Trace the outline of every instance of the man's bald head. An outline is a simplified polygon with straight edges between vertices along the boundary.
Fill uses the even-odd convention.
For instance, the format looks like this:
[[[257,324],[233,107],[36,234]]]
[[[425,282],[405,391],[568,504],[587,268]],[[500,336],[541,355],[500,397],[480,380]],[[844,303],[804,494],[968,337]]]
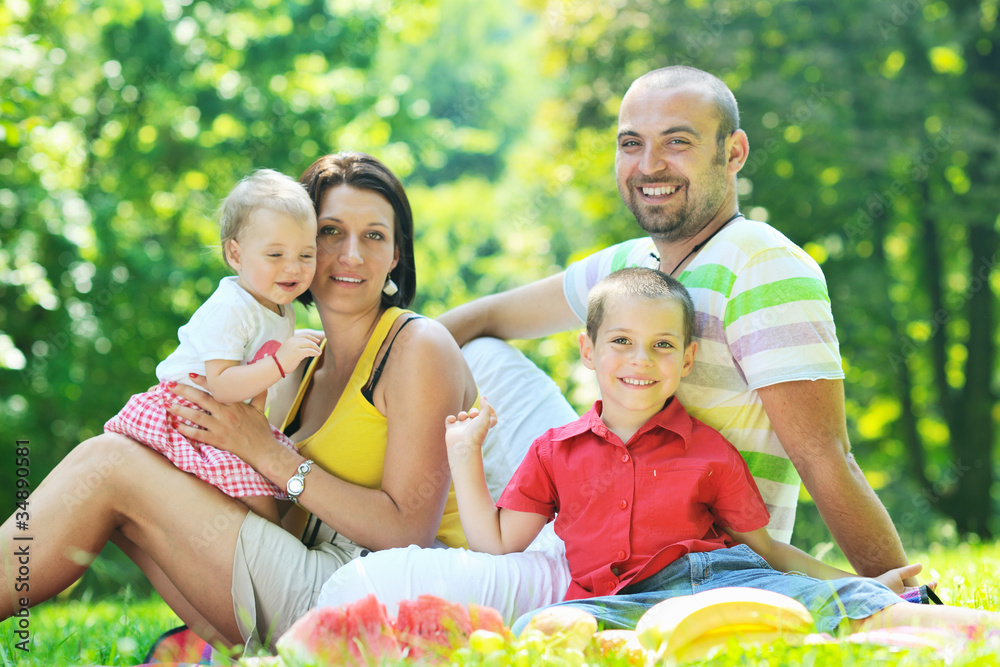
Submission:
[[[699,89],[707,93],[711,99],[716,112],[719,125],[717,139],[721,151],[727,138],[739,128],[739,109],[734,95],[724,82],[715,76],[697,68],[685,66],[671,66],[650,71],[634,81],[629,91],[660,90],[689,87]]]

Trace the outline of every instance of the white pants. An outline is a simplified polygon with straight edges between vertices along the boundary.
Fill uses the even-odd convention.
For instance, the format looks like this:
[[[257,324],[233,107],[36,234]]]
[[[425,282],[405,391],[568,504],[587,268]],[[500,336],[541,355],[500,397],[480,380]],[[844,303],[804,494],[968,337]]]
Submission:
[[[337,570],[324,585],[317,600],[317,606],[337,605],[355,601],[373,592],[386,606],[390,615],[395,617],[399,601],[427,594],[466,604],[471,602],[496,608],[508,625],[525,612],[561,601],[571,581],[563,543],[554,533],[551,521],[524,553],[496,556],[463,549],[423,549],[415,546],[379,551],[354,560]],[[466,344],[463,352],[481,392],[498,411],[498,423],[490,432],[483,447],[487,481],[494,500],[498,497],[534,439],[550,428],[566,424],[578,418],[555,383],[515,348],[498,339],[478,339]]]

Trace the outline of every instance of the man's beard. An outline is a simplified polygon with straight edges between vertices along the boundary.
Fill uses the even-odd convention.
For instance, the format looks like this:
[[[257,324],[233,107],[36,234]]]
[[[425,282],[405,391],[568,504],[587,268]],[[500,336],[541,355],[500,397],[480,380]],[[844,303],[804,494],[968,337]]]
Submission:
[[[636,219],[638,225],[655,240],[672,243],[694,237],[715,217],[725,200],[726,188],[724,161],[716,160],[700,180],[704,184],[699,192],[692,191],[690,181],[686,180],[676,185],[683,185],[682,202],[670,202],[668,210],[662,205],[651,205],[641,201],[638,189],[644,182],[655,183],[672,183],[669,179],[653,179],[645,178],[627,184],[628,192],[623,192],[619,184],[619,190],[624,202]],[[717,174],[717,169],[723,173]]]

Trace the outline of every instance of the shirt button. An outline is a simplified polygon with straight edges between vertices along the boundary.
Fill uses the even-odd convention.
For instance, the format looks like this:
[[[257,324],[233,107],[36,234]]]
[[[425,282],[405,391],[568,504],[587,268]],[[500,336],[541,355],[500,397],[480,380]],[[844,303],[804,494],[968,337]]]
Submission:
[[[615,583],[613,582],[608,582],[607,587],[607,591],[608,589],[609,593],[613,592],[615,588]]]
[[[626,556],[626,552],[624,550],[620,550],[617,554],[618,561],[619,560],[624,560]]]
[[[627,508],[628,504],[626,500],[621,500],[619,504],[620,509],[624,510]]]
[[[622,455],[621,459],[623,463],[627,463],[628,462],[630,458],[628,454],[623,454],[625,455]]]

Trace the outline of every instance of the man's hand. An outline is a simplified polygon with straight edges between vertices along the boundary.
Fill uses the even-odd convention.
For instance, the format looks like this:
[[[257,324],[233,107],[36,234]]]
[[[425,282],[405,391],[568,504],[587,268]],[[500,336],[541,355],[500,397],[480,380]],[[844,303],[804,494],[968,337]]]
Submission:
[[[875,580],[884,584],[894,592],[900,594],[904,593],[907,588],[903,582],[916,576],[922,569],[922,565],[918,563],[913,563],[898,568],[894,568],[874,578]]]

